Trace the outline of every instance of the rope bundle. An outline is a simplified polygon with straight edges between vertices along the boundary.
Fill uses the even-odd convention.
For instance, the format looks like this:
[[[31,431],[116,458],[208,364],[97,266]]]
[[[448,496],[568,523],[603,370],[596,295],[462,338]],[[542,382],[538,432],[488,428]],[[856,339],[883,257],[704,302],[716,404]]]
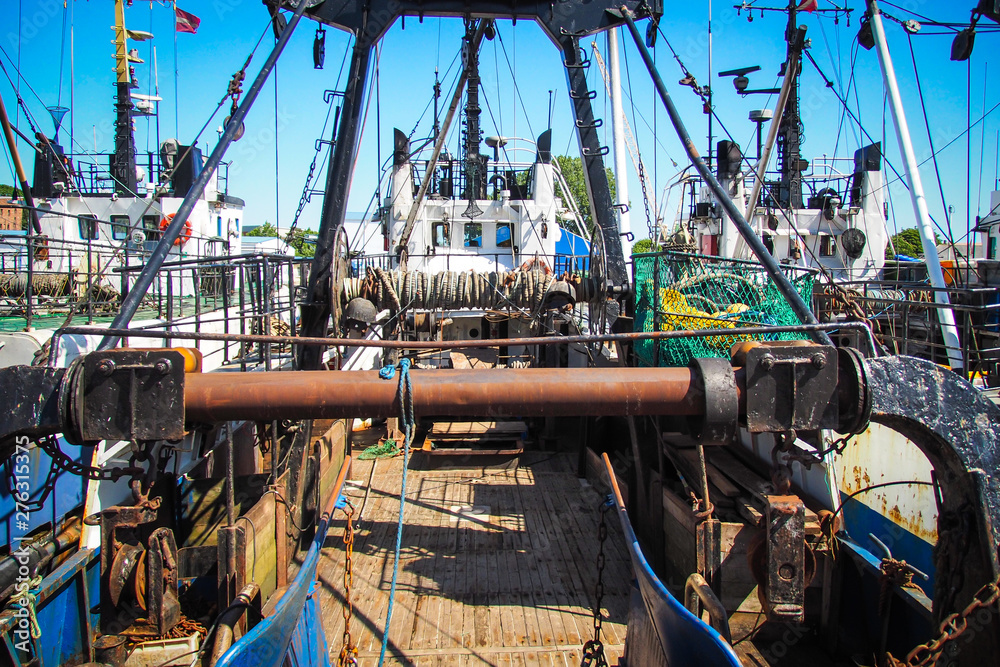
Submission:
[[[546,294],[557,278],[550,272],[538,267],[508,271],[477,272],[471,271],[445,271],[433,274],[417,271],[387,271],[377,267],[368,267],[366,278],[353,278],[345,281],[343,297],[347,300],[360,296],[369,299],[380,309],[387,308],[398,310],[402,307],[453,310],[464,308],[475,309],[494,309],[512,307],[534,311],[540,307]]]

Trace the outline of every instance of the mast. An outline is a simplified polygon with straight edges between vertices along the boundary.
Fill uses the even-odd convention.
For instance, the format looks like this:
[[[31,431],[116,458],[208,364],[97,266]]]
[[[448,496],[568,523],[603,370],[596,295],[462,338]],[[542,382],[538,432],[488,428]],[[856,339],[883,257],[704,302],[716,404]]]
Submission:
[[[128,60],[127,41],[124,17],[124,0],[115,0],[115,63],[117,98],[116,102],[115,139],[115,152],[112,164],[112,176],[115,182],[115,191],[118,195],[133,196],[136,189],[135,145],[132,129],[132,103],[130,94],[131,84],[130,66]]]
[[[612,133],[614,149],[614,170],[616,189],[616,204],[619,216],[619,233],[624,234],[631,233],[630,215],[628,211],[628,178],[626,160],[626,151],[624,137],[624,116],[621,95],[621,81],[619,61],[618,28],[611,28],[607,33],[609,57],[610,85],[612,108]]]
[[[438,69],[435,67],[435,80],[433,88],[434,121],[433,126],[433,137],[436,142],[440,131],[439,112],[439,99],[441,95],[441,85],[438,78]]]
[[[799,209],[803,208],[802,191],[801,146],[801,121],[799,107],[798,84],[799,62],[798,58],[793,58],[793,51],[801,51],[802,45],[797,43],[799,36],[796,24],[797,12],[796,0],[790,0],[788,7],[788,18],[785,37],[787,46],[785,68],[793,67],[791,72],[785,72],[790,87],[788,97],[781,118],[777,138],[777,149],[781,179],[778,200],[782,206],[792,209]]]
[[[935,290],[935,301],[943,307],[936,309],[952,369],[962,369],[963,361],[955,320],[934,240],[934,236],[920,175],[910,136],[907,122],[902,105],[893,64],[889,53],[879,9],[875,0],[866,0],[881,69],[889,95],[891,111],[901,152],[906,166],[905,173],[924,252],[929,279]]]
[[[466,189],[465,198],[471,202],[485,198],[485,165],[483,157],[480,153],[481,133],[480,122],[481,108],[479,104],[479,85],[480,85],[478,48],[474,39],[478,23],[469,20],[466,26],[466,33],[463,39],[463,58],[467,76],[466,120],[465,141]],[[468,213],[472,213],[473,208],[471,205]],[[465,215],[471,218],[476,215]]]

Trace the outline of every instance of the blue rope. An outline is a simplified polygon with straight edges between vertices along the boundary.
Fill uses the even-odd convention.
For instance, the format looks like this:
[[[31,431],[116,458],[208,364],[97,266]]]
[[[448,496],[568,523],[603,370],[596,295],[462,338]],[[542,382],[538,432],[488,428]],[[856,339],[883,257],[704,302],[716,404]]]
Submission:
[[[396,396],[400,407],[400,417],[405,433],[402,481],[393,567],[389,599],[378,665],[383,665],[389,638],[389,632],[396,589],[401,547],[407,480],[408,463],[415,422],[414,415],[411,379],[409,375],[410,359],[402,359],[399,363],[400,377]],[[384,379],[391,379],[395,373],[395,368],[387,364],[378,374]]]

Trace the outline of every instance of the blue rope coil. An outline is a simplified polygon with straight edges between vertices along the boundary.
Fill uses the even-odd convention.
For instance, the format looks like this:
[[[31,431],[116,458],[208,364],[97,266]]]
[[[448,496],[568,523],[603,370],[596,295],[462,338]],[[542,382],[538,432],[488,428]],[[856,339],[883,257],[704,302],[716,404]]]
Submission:
[[[406,496],[408,464],[412,439],[415,425],[411,378],[409,374],[410,359],[401,359],[398,366],[400,371],[397,398],[400,408],[400,419],[404,432],[403,472],[402,476],[392,578],[386,617],[378,665],[383,665],[388,643],[390,626],[396,589],[400,557]],[[392,379],[395,374],[395,367],[387,364],[379,372],[379,376],[384,379]]]

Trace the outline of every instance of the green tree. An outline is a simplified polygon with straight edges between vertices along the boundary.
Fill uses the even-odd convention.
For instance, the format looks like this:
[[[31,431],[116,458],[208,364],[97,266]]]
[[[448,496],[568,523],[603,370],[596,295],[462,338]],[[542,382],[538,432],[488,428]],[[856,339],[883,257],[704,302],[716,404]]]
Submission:
[[[5,184],[0,184],[0,197],[10,198],[13,197],[15,189],[13,186]]]
[[[259,237],[278,237],[278,229],[267,220],[263,225],[248,229],[243,234],[244,236]]]
[[[919,232],[916,228],[906,228],[891,236],[891,244],[887,244],[885,251],[885,258],[890,260],[895,259],[895,254],[918,258],[924,256],[923,248]],[[939,245],[944,242],[937,233],[935,233],[935,245]],[[896,251],[893,255],[893,247]]]
[[[632,254],[648,253],[659,251],[659,247],[654,245],[652,239],[640,239],[633,244],[632,249]]]
[[[313,257],[315,253],[317,233],[311,229],[302,230],[297,228],[289,231],[284,240],[294,248],[296,256],[307,257]]]
[[[593,222],[590,211],[590,206],[581,157],[555,156],[556,161],[572,195],[588,228],[593,228]],[[615,200],[616,188],[613,172],[610,168],[605,168],[611,192],[611,199]],[[556,194],[566,200],[566,196],[557,183],[556,188]]]

